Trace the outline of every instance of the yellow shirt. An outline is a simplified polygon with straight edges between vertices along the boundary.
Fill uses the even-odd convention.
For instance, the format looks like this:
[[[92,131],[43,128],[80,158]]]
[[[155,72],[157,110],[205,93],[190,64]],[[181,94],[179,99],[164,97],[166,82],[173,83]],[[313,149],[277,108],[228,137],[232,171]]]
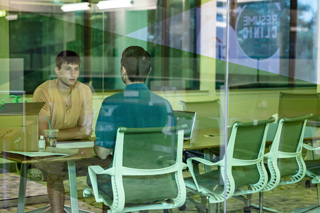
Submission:
[[[33,95],[33,102],[45,102],[45,104],[41,110],[39,114],[50,117],[50,121],[51,127],[57,129],[61,130],[70,128],[77,127],[78,120],[80,116],[90,115],[93,113],[92,108],[92,92],[88,86],[80,82],[76,82],[75,86],[71,89],[71,100],[69,106],[67,107],[63,97],[58,87],[57,83],[57,79],[53,80],[49,80],[37,87]]]

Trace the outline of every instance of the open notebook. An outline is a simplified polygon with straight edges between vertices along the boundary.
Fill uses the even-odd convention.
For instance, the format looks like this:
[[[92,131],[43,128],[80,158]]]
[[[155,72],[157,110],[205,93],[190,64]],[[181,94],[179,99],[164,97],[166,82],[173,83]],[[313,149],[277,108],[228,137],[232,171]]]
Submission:
[[[176,121],[176,125],[179,126],[185,125],[187,126],[185,130],[184,128],[184,140],[190,140],[192,137],[192,135],[195,123],[196,117],[196,112],[184,111],[174,111],[174,116]]]

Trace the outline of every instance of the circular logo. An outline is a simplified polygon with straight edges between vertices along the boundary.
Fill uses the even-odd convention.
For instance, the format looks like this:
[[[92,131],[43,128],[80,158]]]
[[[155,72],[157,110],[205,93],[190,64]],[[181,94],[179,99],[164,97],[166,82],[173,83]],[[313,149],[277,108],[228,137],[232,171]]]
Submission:
[[[240,46],[245,53],[248,57],[257,59],[270,58],[278,50],[279,46],[280,18],[280,6],[275,3],[250,3],[242,7],[242,11],[238,18],[236,27],[236,31],[238,39]]]

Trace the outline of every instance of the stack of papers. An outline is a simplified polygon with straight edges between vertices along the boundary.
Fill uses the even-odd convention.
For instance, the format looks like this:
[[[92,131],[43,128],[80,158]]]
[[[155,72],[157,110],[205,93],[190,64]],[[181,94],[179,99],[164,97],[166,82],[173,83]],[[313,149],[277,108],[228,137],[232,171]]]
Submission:
[[[60,153],[44,152],[29,152],[13,151],[5,151],[8,153],[23,155],[29,157],[39,157],[52,156],[56,155],[57,156],[66,156],[69,154]]]

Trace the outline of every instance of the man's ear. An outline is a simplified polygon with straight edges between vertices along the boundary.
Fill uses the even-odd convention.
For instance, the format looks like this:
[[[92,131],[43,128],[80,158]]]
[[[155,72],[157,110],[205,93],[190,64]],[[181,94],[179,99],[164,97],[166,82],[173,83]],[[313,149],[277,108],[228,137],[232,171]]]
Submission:
[[[152,69],[150,66],[150,69],[147,75],[147,76],[151,73]]]
[[[57,75],[58,77],[60,73],[60,69],[56,66],[55,67],[55,72]]]
[[[120,69],[121,73],[121,77],[122,81],[126,84],[128,79],[127,72],[124,66],[121,66],[121,71]]]
[[[127,72],[124,66],[121,66],[121,75],[127,75]]]

